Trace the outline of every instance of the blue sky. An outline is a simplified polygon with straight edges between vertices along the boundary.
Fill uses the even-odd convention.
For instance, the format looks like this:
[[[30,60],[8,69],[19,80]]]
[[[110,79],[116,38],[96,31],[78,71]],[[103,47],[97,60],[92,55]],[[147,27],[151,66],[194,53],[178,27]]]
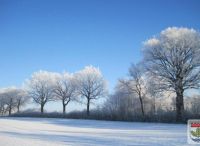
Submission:
[[[116,0],[0,0],[0,87],[14,86],[20,86],[25,79],[29,77],[32,73],[41,69],[44,70],[61,72],[66,71],[75,72],[87,65],[93,65],[100,68],[109,83],[111,90],[116,85],[117,79],[126,76],[131,62],[136,63],[141,59],[141,54],[140,50],[144,41],[167,27],[173,26],[194,28],[200,31],[200,1],[196,0]]]

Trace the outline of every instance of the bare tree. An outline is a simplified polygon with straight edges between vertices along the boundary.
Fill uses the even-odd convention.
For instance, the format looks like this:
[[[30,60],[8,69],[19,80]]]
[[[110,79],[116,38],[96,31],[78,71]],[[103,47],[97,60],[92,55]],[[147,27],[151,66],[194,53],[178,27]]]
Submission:
[[[200,116],[200,95],[193,95],[192,97],[188,97],[188,98],[190,101],[190,110],[192,113],[193,115],[194,113],[195,117],[199,118]]]
[[[7,112],[8,112],[10,116],[11,115],[13,110],[17,109],[18,113],[19,111],[21,106],[23,106],[26,102],[27,104],[28,99],[29,99],[25,91],[22,89],[17,88],[13,87],[8,87],[10,88],[4,88],[0,90],[0,111],[2,115],[6,113]]]
[[[44,111],[44,107],[47,102],[55,100],[54,97],[53,93],[54,89],[55,82],[58,75],[59,74],[55,73],[44,71],[34,72],[33,74],[29,80],[28,79],[26,83],[27,87],[27,90],[30,97],[32,97],[33,101],[37,104],[39,104],[41,109],[41,113],[45,112]]]
[[[66,111],[66,107],[70,101],[74,99],[76,95],[76,87],[75,80],[73,75],[65,72],[64,74],[60,74],[59,78],[57,78],[57,80],[55,84],[54,93],[56,94],[56,98],[62,101],[63,109],[63,113],[64,115]]]
[[[147,97],[149,97],[152,101],[152,111],[154,116],[157,116],[157,106],[159,105],[157,105],[159,101],[159,98],[164,98],[167,97],[165,96],[170,97],[166,95],[169,95],[168,92],[163,92],[158,85],[158,81],[157,81],[153,78],[155,77],[149,76],[146,75],[146,87]]]
[[[9,115],[11,115],[13,110],[15,109],[17,104],[16,99],[16,97],[18,93],[18,89],[14,88],[5,88],[1,91],[1,95],[3,102],[4,106],[3,104],[2,107],[6,113],[7,111]]]
[[[103,77],[99,69],[96,68],[91,66],[87,66],[82,70],[75,74],[75,77],[77,81],[77,92],[81,98],[82,97],[85,98],[87,101],[87,116],[91,115],[90,114],[90,106],[91,100],[95,100],[106,95],[106,82]]]
[[[17,112],[19,113],[20,112],[20,108],[26,104],[27,104],[30,98],[29,97],[29,96],[26,91],[22,90],[23,89],[18,89],[18,91],[16,95],[16,100]]]
[[[143,72],[139,65],[137,66],[133,64],[129,70],[130,78],[131,79],[125,80],[121,79],[120,81],[122,85],[121,87],[123,88],[127,88],[127,90],[130,94],[134,94],[135,95],[139,98],[141,110],[143,117],[145,117],[144,104],[144,99],[146,95],[146,90],[144,79]]]
[[[135,99],[132,97],[133,96],[126,93],[125,93],[121,90],[118,89],[120,88],[115,88],[115,92],[111,95],[110,94],[104,103],[102,109],[106,115],[110,115],[108,116],[113,120],[126,120],[131,119],[133,114],[136,110],[134,110],[138,107],[134,106],[133,106],[135,102],[134,103]]]
[[[178,123],[183,120],[184,105],[183,94],[186,89],[195,88],[199,88],[200,74],[200,36],[198,32],[192,29],[171,27],[161,32],[161,34],[157,37],[152,38],[145,42],[144,53],[144,60],[147,71],[158,81],[160,89],[172,91],[176,93],[176,119]]]
[[[3,115],[8,111],[6,111],[7,107],[6,102],[6,98],[4,97],[2,93],[0,93],[0,114]]]

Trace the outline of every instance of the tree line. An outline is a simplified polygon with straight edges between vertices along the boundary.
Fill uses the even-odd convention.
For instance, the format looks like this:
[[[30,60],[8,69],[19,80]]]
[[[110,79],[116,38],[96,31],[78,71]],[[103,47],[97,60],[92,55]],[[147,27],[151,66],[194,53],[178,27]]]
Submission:
[[[40,105],[40,110],[42,114],[44,112],[44,108],[47,103],[51,101],[61,101],[63,108],[63,114],[67,113],[66,112],[66,107],[71,101],[86,102],[87,108],[87,115],[90,116],[90,107],[91,101],[98,99],[98,98],[106,96],[107,90],[106,86],[106,82],[101,73],[99,69],[92,66],[87,66],[82,70],[74,74],[71,74],[66,72],[62,73],[58,73],[45,71],[41,71],[33,73],[29,79],[25,81],[23,89],[11,88],[2,89],[0,94],[1,112],[2,114],[8,112],[9,116],[17,107],[19,113],[19,108],[26,103],[32,99],[36,104]]]
[[[78,102],[85,102],[87,111],[86,109],[87,116],[90,116],[90,109],[91,101],[93,102],[102,97],[106,97],[104,102],[100,107],[96,108],[96,114],[100,115],[105,118],[110,119],[126,120],[131,119],[142,119],[140,120],[153,119],[160,120],[174,117],[176,122],[180,122],[185,120],[190,117],[199,118],[200,108],[199,95],[191,95],[192,89],[198,90],[200,87],[200,33],[194,29],[171,27],[164,30],[159,34],[145,41],[142,50],[143,57],[139,63],[131,65],[129,69],[129,76],[119,79],[113,94],[108,94],[106,82],[100,70],[97,68],[90,66],[86,67],[82,70],[73,74],[67,73],[62,73],[64,74],[43,71],[35,72],[25,83],[25,89],[23,89],[23,94],[20,94],[23,100],[28,99],[32,98],[34,102],[40,105],[42,114],[47,102],[58,100],[62,101],[63,111],[65,115],[66,107],[71,101]],[[9,112],[10,115],[13,108],[20,107],[25,102],[21,102],[19,107],[17,105],[17,93],[10,93],[12,90],[5,89],[1,91],[0,100],[0,105],[1,113]]]

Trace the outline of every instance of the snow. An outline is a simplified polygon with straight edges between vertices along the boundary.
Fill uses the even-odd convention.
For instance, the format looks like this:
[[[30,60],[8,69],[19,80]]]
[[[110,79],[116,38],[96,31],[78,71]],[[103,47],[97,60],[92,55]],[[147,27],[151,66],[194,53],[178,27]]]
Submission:
[[[0,146],[62,146],[66,145],[79,146],[106,146],[104,145],[113,146],[148,146],[169,146],[167,145],[176,146],[187,146],[187,125],[183,124],[168,124],[148,123],[126,122],[99,121],[93,120],[85,120],[63,119],[41,118],[0,118]]]

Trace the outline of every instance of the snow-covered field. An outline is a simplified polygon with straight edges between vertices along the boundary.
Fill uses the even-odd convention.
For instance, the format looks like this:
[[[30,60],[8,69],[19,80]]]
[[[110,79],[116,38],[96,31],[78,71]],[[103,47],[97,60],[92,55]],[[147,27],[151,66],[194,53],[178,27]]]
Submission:
[[[105,121],[85,120],[61,119],[51,119],[29,118],[0,118],[0,146],[52,146],[75,145],[88,146],[92,145],[103,146],[124,146],[122,145],[129,146],[171,146],[169,145],[178,146],[182,146],[187,145],[187,126],[182,124],[167,124],[145,123],[123,122],[113,122]]]

